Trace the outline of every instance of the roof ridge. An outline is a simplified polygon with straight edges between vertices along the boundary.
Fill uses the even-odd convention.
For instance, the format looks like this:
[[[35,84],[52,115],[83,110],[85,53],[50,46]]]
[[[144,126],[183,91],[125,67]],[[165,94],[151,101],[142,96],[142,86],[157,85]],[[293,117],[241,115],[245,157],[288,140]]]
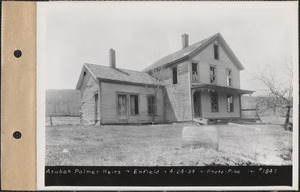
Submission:
[[[136,72],[148,74],[146,72],[133,70],[129,69],[120,68],[116,67],[116,69],[118,69],[123,70]],[[98,66],[108,68],[114,69],[108,66],[96,64],[87,63],[83,63],[85,64]]]
[[[196,47],[195,46],[198,44],[200,44],[200,47],[206,42],[207,42],[213,38],[214,38],[220,35],[220,32],[219,32],[215,34],[199,41],[190,45],[189,46],[174,52],[167,55],[163,57],[162,57],[151,64],[147,67],[142,70],[143,71],[150,70],[156,68],[155,66],[151,67],[151,66],[156,64],[169,57],[172,55],[175,55],[182,52],[186,51],[192,47],[194,47],[196,48],[193,48],[195,49],[190,51],[192,52],[187,52],[189,56],[189,54],[191,54],[199,48],[199,47]],[[187,55],[184,55],[179,58],[181,58]],[[156,67],[162,66],[160,65]],[[165,64],[168,63],[167,61]],[[162,65],[164,65],[163,63]]]

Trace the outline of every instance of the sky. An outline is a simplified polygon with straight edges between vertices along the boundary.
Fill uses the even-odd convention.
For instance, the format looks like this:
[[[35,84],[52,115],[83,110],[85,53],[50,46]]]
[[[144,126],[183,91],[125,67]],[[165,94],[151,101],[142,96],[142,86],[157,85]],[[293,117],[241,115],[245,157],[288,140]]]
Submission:
[[[66,1],[62,2],[44,2],[38,3],[38,8],[43,14],[38,20],[38,32],[40,26],[45,26],[44,43],[45,41],[46,89],[75,89],[83,63],[89,63],[109,66],[109,49],[113,48],[116,52],[116,67],[140,71],[158,59],[181,49],[182,45],[181,35],[185,33],[189,35],[189,42],[192,44],[220,32],[235,54],[245,68],[241,73],[241,88],[260,91],[254,78],[258,74],[271,68],[280,76],[280,72],[285,59],[297,57],[297,22],[297,2],[154,2],[135,2],[99,2],[93,1],[83,2]]]

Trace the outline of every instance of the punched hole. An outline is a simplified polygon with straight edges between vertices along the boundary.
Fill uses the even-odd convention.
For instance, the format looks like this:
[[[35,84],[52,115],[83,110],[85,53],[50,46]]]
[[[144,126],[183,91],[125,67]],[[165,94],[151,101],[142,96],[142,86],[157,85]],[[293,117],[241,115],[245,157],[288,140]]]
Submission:
[[[16,58],[20,58],[22,55],[22,51],[20,50],[16,50],[14,51],[14,55]]]
[[[21,132],[17,131],[16,130],[13,134],[13,137],[16,139],[20,139],[21,137]]]

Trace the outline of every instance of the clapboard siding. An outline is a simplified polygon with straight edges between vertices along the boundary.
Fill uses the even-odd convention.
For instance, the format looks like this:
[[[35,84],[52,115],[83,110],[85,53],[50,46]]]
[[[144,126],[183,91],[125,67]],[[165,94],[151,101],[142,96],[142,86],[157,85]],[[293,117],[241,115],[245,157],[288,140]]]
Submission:
[[[82,116],[84,124],[95,124],[95,93],[99,93],[99,85],[97,81],[97,80],[94,79],[88,71],[87,71],[85,76],[84,77],[82,85],[80,86],[81,96],[81,102]],[[99,121],[100,117],[101,110],[98,106],[99,112],[98,119]],[[100,101],[100,98],[98,98],[98,101]]]
[[[101,82],[100,87],[101,85],[101,108],[103,112],[101,118],[101,124],[114,124],[118,123],[117,106],[117,94],[122,93],[130,95],[131,94],[139,94],[139,115],[130,115],[130,109],[128,109],[128,123],[146,123],[152,121],[152,115],[148,115],[148,111],[147,94],[154,94],[154,90],[152,88],[145,86],[130,85]],[[155,122],[163,122],[163,106],[164,106],[163,102],[163,98],[162,91],[159,91],[157,95],[157,114],[155,117]],[[129,100],[127,100],[127,101],[129,105]]]
[[[217,112],[211,112],[211,104],[210,93],[206,92],[201,92],[201,97],[202,113],[202,117],[205,118],[210,118],[225,117],[223,118],[230,117],[240,117],[240,110],[239,97],[237,94],[233,95],[234,109],[234,111],[232,112],[227,112],[227,100],[226,102],[227,97],[227,93],[223,93],[223,92],[218,93],[218,103],[219,111]]]
[[[181,121],[188,121],[192,120],[192,118],[191,103],[189,98],[190,96],[189,78],[188,69],[188,62],[184,62],[177,65],[178,75],[178,83],[174,85],[173,86],[172,79],[172,68],[166,68],[167,73],[169,78],[165,79],[166,91],[167,93],[165,98],[166,116],[166,121],[168,122]],[[171,66],[174,67],[176,66]]]
[[[222,86],[227,86],[226,81],[226,69],[231,69],[232,73],[232,87],[235,88],[240,88],[240,80],[239,71],[224,51],[222,47],[220,45],[219,48],[219,60],[215,60],[214,57],[214,51],[213,44],[211,44],[202,51],[197,55],[190,60],[194,61],[199,62],[198,67],[198,71],[200,83],[210,83],[209,70],[209,66],[212,65],[216,66],[216,72],[217,80],[216,84]],[[189,72],[192,73],[192,71]]]

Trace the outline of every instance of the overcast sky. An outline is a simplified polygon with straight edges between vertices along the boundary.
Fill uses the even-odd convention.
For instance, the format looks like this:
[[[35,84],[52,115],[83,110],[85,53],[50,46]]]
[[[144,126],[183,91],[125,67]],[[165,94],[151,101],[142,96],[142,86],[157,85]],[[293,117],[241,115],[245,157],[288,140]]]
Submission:
[[[158,59],[181,49],[181,35],[185,33],[189,35],[190,44],[194,43],[220,32],[226,41],[244,66],[245,70],[241,72],[241,88],[246,89],[257,90],[257,86],[252,80],[254,74],[263,69],[267,64],[276,70],[282,63],[282,58],[291,57],[298,40],[294,37],[297,33],[297,2],[162,2],[74,2],[46,2],[38,3],[38,8],[44,12],[45,17],[40,20],[45,23],[46,29],[45,37],[46,47],[46,89],[74,89],[76,85],[83,63],[90,63],[108,66],[108,52],[110,48],[116,49],[117,67],[140,71]]]

